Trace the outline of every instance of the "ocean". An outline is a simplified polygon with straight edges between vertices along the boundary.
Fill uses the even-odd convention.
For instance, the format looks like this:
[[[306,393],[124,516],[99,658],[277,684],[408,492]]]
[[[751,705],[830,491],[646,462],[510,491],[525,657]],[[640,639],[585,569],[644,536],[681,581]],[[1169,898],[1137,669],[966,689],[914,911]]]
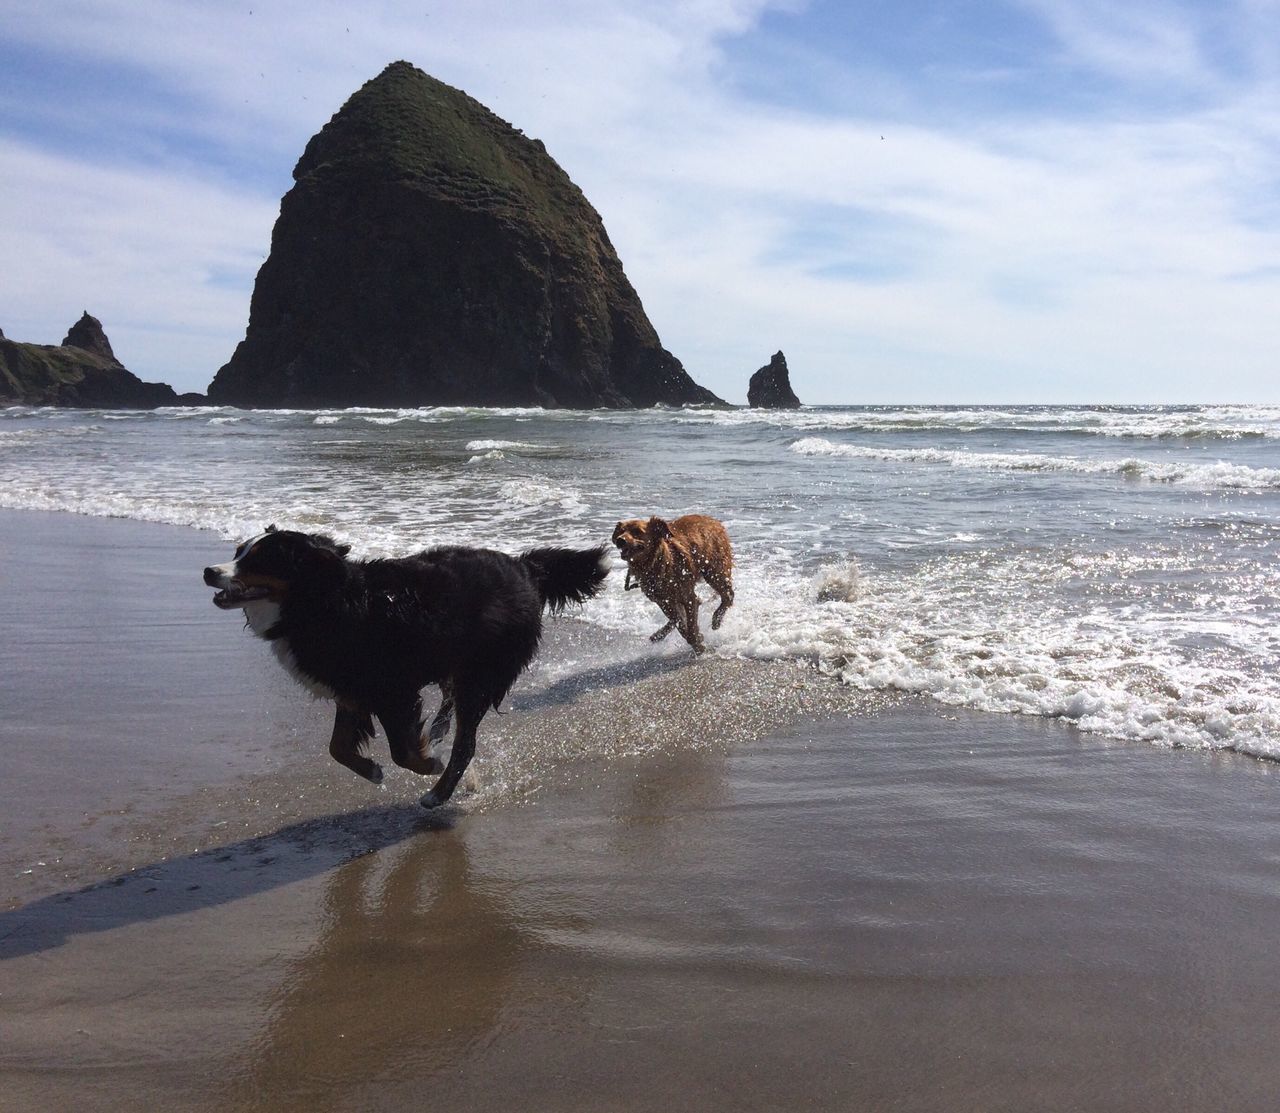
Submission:
[[[605,542],[618,518],[700,512],[722,518],[735,546],[737,603],[707,642],[716,655],[795,662],[858,690],[917,692],[947,705],[1068,720],[1086,732],[1161,746],[1231,750],[1265,759],[1280,753],[1280,406],[880,406],[804,408],[798,411],[656,409],[636,412],[445,408],[245,411],[227,408],[106,411],[14,407],[0,411],[0,506],[201,527],[233,542],[268,525],[333,533],[361,556],[399,555],[433,544],[464,543],[515,551],[536,544]],[[615,585],[581,611],[582,620],[609,630],[643,633],[662,624],[655,606],[621,587],[621,561]],[[674,637],[652,652],[674,655],[689,651]]]

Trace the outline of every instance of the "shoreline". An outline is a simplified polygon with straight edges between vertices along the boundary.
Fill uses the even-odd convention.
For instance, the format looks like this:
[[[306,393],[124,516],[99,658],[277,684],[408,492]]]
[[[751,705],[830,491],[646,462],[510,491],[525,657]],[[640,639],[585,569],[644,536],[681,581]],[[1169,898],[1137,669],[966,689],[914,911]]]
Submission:
[[[25,786],[0,821],[0,909],[146,865],[173,847],[213,846],[228,833],[255,838],[283,825],[368,807],[414,805],[429,782],[391,764],[380,729],[371,750],[388,779],[377,789],[334,764],[327,754],[333,704],[305,693],[276,663],[265,643],[250,634],[240,616],[215,609],[200,571],[230,546],[210,531],[166,524],[38,511],[0,510],[0,547],[11,553],[6,573],[12,589],[0,603],[0,694],[7,713],[0,725],[0,781]],[[675,639],[654,650],[645,637],[605,631],[569,616],[546,618],[542,647],[499,711],[482,723],[473,778],[480,790],[458,796],[453,808],[466,813],[529,800],[576,778],[575,761],[668,753],[696,734],[698,747],[723,749],[808,717],[844,713],[893,701],[895,697],[854,692],[793,662],[761,662],[709,655],[698,661]]]
[[[423,813],[418,779],[396,775],[378,792],[327,759],[328,707],[304,697],[237,622],[212,608],[198,573],[223,543],[181,527],[0,512],[0,543],[11,561],[0,638],[7,715],[0,754],[9,801],[0,836],[8,883],[0,908],[0,1084],[13,1108],[112,1109],[149,1102],[189,1110],[416,1107],[425,1097],[453,1108],[622,1109],[1269,1110],[1279,1089],[1280,983],[1270,931],[1280,912],[1275,766],[1252,758],[1107,741],[1053,721],[948,708],[921,698],[854,694],[792,665],[672,655],[569,619],[553,622],[536,666],[480,731],[481,787],[460,805]],[[63,860],[29,876],[10,868],[56,842]]]

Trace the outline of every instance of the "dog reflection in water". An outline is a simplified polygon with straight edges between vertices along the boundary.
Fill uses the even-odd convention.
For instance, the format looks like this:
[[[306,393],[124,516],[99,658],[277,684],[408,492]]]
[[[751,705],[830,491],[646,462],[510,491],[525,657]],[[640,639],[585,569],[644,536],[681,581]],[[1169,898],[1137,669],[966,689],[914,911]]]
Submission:
[[[649,599],[658,604],[668,621],[650,637],[658,642],[676,628],[697,654],[705,649],[698,621],[699,600],[694,587],[703,580],[721,597],[710,626],[717,630],[735,597],[732,581],[733,558],[728,535],[719,520],[703,515],[693,514],[667,521],[659,517],[618,521],[611,538],[628,566],[625,588],[640,587]]]
[[[367,756],[376,718],[385,732],[393,761],[420,775],[441,775],[420,802],[429,809],[450,798],[474,754],[477,727],[489,709],[497,707],[535,654],[540,640],[544,608],[554,611],[597,594],[607,574],[606,545],[587,549],[535,548],[515,557],[487,549],[440,546],[403,559],[350,560],[347,547],[327,536],[271,528],[239,545],[231,562],[204,569],[204,582],[218,590],[212,601],[222,609],[242,609],[253,632],[270,643],[281,664],[308,690],[337,704],[330,753],[334,759],[374,783],[382,782],[382,767]],[[434,683],[443,693],[441,706],[424,736],[421,690]],[[431,747],[444,737],[456,715],[456,727],[447,767],[431,754]]]

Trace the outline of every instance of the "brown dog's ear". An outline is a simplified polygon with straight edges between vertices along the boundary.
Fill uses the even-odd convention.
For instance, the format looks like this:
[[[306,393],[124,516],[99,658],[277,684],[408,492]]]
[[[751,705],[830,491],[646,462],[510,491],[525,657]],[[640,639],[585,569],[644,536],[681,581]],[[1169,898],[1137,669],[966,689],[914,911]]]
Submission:
[[[623,530],[624,522],[620,520],[615,525],[612,535],[612,540],[615,545],[619,537]]]
[[[652,516],[649,521],[647,527],[647,532],[650,538],[654,540],[660,540],[672,537],[670,528],[667,522],[661,517]]]

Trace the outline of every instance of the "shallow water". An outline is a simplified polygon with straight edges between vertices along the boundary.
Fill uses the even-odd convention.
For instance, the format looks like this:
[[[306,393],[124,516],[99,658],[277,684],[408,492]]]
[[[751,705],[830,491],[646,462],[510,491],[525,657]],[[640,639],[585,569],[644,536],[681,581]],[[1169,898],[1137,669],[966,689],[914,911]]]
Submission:
[[[14,409],[0,411],[0,506],[68,511],[205,527],[230,540],[250,535],[267,523],[333,531],[363,555],[399,554],[440,542],[477,543],[512,550],[536,543],[604,541],[618,517],[705,511],[726,521],[738,556],[738,603],[709,642],[724,655],[810,662],[857,689],[922,693],[947,704],[1065,719],[1090,732],[1165,745],[1231,749],[1266,758],[1280,752],[1280,407],[1164,407],[931,407],[811,408],[791,413],[740,410],[611,412],[458,409],[302,411],[171,410],[148,413]],[[583,611],[583,619],[608,631],[631,632],[659,624],[652,604],[615,589]]]

